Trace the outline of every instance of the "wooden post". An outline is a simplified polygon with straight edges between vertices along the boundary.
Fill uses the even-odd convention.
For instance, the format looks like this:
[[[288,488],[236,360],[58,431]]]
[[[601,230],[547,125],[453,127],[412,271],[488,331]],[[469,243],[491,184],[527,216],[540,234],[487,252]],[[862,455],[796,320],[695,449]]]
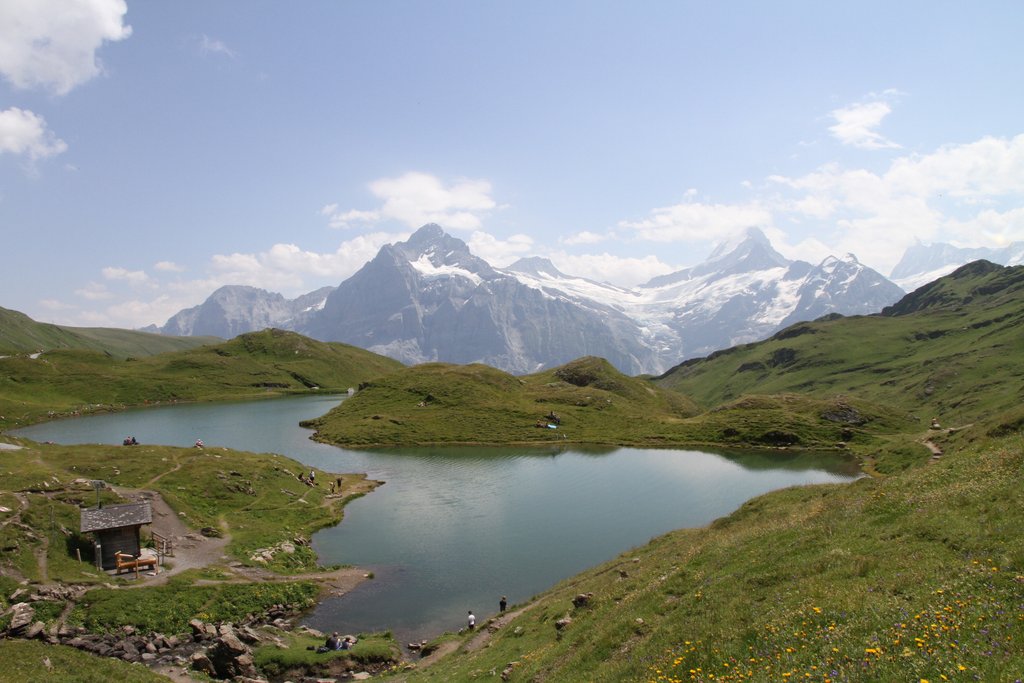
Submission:
[[[82,561],[80,548],[76,547],[76,556],[79,563],[83,562]]]

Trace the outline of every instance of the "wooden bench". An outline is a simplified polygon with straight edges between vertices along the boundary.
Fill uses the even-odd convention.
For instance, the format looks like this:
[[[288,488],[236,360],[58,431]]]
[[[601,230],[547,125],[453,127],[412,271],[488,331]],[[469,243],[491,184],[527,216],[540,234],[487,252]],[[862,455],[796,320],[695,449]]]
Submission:
[[[122,570],[133,570],[137,572],[143,568],[155,568],[157,562],[156,558],[150,557],[135,557],[127,553],[115,552],[116,570],[115,574],[120,574]]]

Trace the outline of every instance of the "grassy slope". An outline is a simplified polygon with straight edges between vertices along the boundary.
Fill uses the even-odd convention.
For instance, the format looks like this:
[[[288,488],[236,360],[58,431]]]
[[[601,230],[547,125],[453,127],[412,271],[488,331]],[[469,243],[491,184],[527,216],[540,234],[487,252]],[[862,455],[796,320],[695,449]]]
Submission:
[[[34,683],[107,683],[117,681],[137,683],[166,682],[172,680],[150,671],[140,664],[131,664],[119,660],[98,657],[69,647],[48,645],[38,641],[12,640],[0,640],[0,681],[19,683],[30,681]]]
[[[680,391],[708,408],[750,393],[771,394],[790,392],[819,397],[846,394],[916,416],[922,429],[934,415],[948,423],[967,423],[1020,404],[1024,365],[1020,362],[1024,348],[1020,331],[1024,318],[1024,267],[1006,268],[973,264],[910,295],[885,315],[833,319],[794,325],[766,341],[738,347],[680,365],[655,380],[655,384]]]
[[[85,349],[103,352],[119,358],[145,356],[174,351],[184,350],[222,341],[213,337],[177,337],[111,328],[82,328],[61,326],[37,322],[17,311],[0,308],[0,353],[29,353],[59,349]]]
[[[318,342],[291,332],[268,330],[239,336],[233,340],[216,345],[134,359],[120,360],[99,352],[83,350],[63,350],[48,352],[34,359],[23,355],[0,359],[0,416],[0,428],[16,426],[43,418],[51,411],[57,414],[179,400],[212,400],[230,398],[250,398],[274,393],[307,391],[315,386],[324,391],[343,391],[373,377],[401,367],[401,363],[345,344]]]
[[[794,446],[833,448],[839,443],[868,445],[880,436],[913,427],[908,418],[851,398],[812,398],[795,395],[745,397],[700,415],[694,403],[679,393],[660,389],[647,381],[622,375],[601,358],[582,358],[559,368],[519,378],[486,366],[420,365],[378,379],[326,415],[310,422],[324,441],[349,446],[443,443],[545,443],[566,441],[604,444],[662,446],[684,444],[727,444],[731,446]],[[552,410],[562,419],[558,430],[538,429],[535,424]]]
[[[631,443],[660,442],[672,425],[697,412],[691,401],[678,394],[652,387],[649,383],[622,375],[601,358],[582,358],[558,369],[524,377],[516,377],[484,365],[459,366],[437,363],[414,366],[372,381],[353,397],[313,423],[321,440],[350,446],[439,443],[542,443],[567,440],[597,443]],[[558,429],[537,428],[536,423],[553,410],[563,421]]]

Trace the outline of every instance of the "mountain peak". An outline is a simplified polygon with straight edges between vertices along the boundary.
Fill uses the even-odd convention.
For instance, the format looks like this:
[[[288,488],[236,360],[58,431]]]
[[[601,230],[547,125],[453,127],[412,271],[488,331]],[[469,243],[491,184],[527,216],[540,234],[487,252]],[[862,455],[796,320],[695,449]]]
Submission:
[[[433,223],[429,223],[422,226],[413,233],[408,239],[406,244],[410,246],[416,246],[438,241],[448,236],[440,225]]]
[[[537,276],[542,275],[546,275],[564,278],[566,276],[558,270],[550,260],[546,258],[533,256],[520,258],[504,270]]]
[[[765,234],[758,228],[754,226],[750,226],[744,230],[719,243],[714,249],[707,260],[710,261],[716,261],[744,247],[748,249],[758,245],[772,249],[770,242]]]

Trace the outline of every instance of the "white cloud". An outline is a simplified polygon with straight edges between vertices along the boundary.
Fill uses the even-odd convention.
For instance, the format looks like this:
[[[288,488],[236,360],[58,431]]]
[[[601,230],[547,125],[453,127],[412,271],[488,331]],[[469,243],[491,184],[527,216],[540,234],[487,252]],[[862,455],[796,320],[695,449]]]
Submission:
[[[376,232],[364,234],[344,242],[332,253],[320,253],[303,250],[293,244],[275,244],[269,250],[258,253],[238,253],[212,256],[211,263],[216,274],[214,278],[218,284],[244,284],[282,292],[303,293],[309,276],[339,282],[352,274],[375,256],[384,244],[405,239],[407,234]]]
[[[114,280],[125,281],[131,284],[141,284],[146,282],[150,279],[144,271],[130,271],[121,267],[104,267],[101,271],[104,277],[109,280]]]
[[[128,9],[124,0],[8,0],[0,3],[0,74],[15,87],[25,89],[41,87],[61,95],[101,73],[102,67],[95,55],[105,41],[120,41],[131,35],[131,28],[122,22]]]
[[[820,235],[839,253],[850,251],[858,254],[863,262],[884,272],[900,258],[904,249],[918,241],[941,241],[980,246],[993,246],[1024,238],[1024,213],[1018,208],[1024,198],[1024,138],[1024,134],[1008,139],[988,137],[971,143],[943,146],[931,154],[906,156],[894,160],[884,172],[878,173],[864,169],[844,169],[836,164],[829,164],[803,176],[792,178],[772,176],[769,181],[800,193],[800,199],[780,205],[780,213],[790,212],[813,217],[816,210],[831,222],[823,228],[830,236]]]
[[[618,256],[606,253],[575,255],[560,253],[548,255],[559,270],[568,274],[587,278],[599,282],[607,282],[623,287],[633,287],[648,281],[655,276],[667,274],[679,269],[664,263],[656,256],[652,255],[636,258]]]
[[[828,128],[835,138],[845,145],[865,149],[899,148],[899,145],[887,139],[876,131],[882,121],[891,111],[890,105],[882,100],[855,104],[833,110],[829,115],[837,122]]]
[[[378,209],[339,211],[336,203],[324,207],[320,212],[328,217],[331,227],[350,227],[356,224],[373,224],[383,221],[396,221],[410,228],[416,228],[427,223],[437,223],[450,230],[474,230],[482,227],[481,217],[496,208],[497,204],[491,197],[491,184],[485,180],[461,179],[446,187],[441,180],[430,174],[411,172],[395,178],[383,178],[370,183],[369,188],[373,195],[384,202]]]
[[[561,243],[570,246],[597,244],[614,238],[614,233],[606,233],[602,234],[589,231],[581,231],[560,240]]]
[[[44,118],[29,111],[13,107],[0,112],[0,154],[7,153],[26,156],[32,161],[57,155],[67,150],[67,145],[48,129]]]
[[[482,258],[489,263],[497,267],[506,267],[519,258],[531,252],[533,248],[533,240],[530,236],[523,234],[516,234],[511,236],[506,240],[500,240],[492,235],[481,231],[475,231],[466,242],[472,253]]]
[[[757,203],[733,204],[713,204],[685,201],[675,205],[653,209],[648,218],[637,221],[620,221],[619,227],[631,229],[639,239],[657,242],[691,241],[695,242],[712,241],[752,226],[766,228],[772,224],[772,213],[768,208]]]
[[[90,301],[99,301],[108,300],[114,297],[114,294],[108,290],[106,286],[100,283],[90,282],[84,287],[75,290],[75,294],[80,297]]]
[[[237,56],[236,52],[230,48],[221,40],[212,38],[204,34],[198,38],[198,47],[200,54],[204,56],[215,55],[222,55],[234,60]]]
[[[160,261],[154,264],[154,269],[163,272],[184,272],[185,268],[182,266],[170,261]]]

